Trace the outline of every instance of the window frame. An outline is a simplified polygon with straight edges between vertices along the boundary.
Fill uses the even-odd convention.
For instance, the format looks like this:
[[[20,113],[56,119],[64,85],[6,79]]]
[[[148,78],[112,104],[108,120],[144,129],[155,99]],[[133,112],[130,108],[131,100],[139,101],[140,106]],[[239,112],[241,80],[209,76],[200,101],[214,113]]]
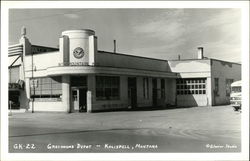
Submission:
[[[120,77],[118,76],[97,76],[95,77],[96,89],[96,99],[97,101],[102,100],[120,100]]]
[[[32,79],[31,77],[30,81],[30,97],[36,101],[62,101],[62,77],[58,76],[56,77],[37,77]],[[35,80],[36,82],[35,87],[33,87],[34,83]],[[56,93],[52,91],[57,91]]]
[[[176,90],[177,90],[176,94],[179,95],[204,95],[207,93],[206,90],[207,83],[206,85],[207,79],[208,78],[180,78],[176,80]]]

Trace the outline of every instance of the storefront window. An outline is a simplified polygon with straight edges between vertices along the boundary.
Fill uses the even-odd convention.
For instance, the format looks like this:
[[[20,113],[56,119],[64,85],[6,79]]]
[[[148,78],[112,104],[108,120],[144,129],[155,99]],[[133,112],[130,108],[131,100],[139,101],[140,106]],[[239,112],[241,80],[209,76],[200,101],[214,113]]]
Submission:
[[[120,95],[120,81],[119,77],[107,76],[96,76],[96,99],[99,100],[115,100],[119,99]]]
[[[61,77],[54,77],[52,78],[48,77],[44,77],[42,78],[35,78],[30,80],[30,86],[31,94],[31,98],[33,98],[37,101],[61,101],[62,89],[61,81]]]

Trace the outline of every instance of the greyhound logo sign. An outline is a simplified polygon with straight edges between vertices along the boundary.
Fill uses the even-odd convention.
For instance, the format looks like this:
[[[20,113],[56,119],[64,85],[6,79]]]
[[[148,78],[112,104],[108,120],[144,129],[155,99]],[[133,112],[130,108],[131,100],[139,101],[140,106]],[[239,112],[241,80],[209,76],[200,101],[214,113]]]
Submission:
[[[80,47],[78,47],[74,49],[73,54],[75,58],[79,59],[83,57],[84,55],[84,50]]]

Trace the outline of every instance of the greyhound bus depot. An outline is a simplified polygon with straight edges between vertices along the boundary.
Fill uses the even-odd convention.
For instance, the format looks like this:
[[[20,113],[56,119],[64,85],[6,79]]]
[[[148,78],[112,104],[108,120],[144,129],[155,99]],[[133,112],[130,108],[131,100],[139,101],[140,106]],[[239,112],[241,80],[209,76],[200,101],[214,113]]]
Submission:
[[[212,106],[226,104],[230,104],[230,84],[235,81],[241,80],[241,64],[204,57],[203,47],[198,47],[196,59],[188,59],[164,60],[130,55],[119,53],[115,51],[111,52],[98,50],[97,38],[93,30],[85,29],[80,30],[71,30],[62,32],[59,42],[59,48],[54,48],[36,45],[32,44],[26,36],[24,30],[18,44],[10,46],[8,51],[9,63],[9,99],[12,108],[28,111],[36,111],[87,112],[126,109],[138,109],[143,107],[156,108],[162,108],[188,106]]]

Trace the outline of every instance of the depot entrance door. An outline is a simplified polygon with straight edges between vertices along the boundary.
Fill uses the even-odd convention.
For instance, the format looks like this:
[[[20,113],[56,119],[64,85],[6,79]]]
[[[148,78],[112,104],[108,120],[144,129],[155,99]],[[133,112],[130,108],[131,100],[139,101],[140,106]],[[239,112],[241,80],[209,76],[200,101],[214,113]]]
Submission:
[[[86,95],[87,89],[85,88],[72,88],[72,101],[73,111],[86,112],[87,110],[87,106]]]
[[[128,92],[129,104],[131,107],[133,109],[137,107],[137,88],[136,77],[128,77]]]
[[[86,112],[87,110],[87,77],[85,76],[72,76],[71,79],[71,112]]]

